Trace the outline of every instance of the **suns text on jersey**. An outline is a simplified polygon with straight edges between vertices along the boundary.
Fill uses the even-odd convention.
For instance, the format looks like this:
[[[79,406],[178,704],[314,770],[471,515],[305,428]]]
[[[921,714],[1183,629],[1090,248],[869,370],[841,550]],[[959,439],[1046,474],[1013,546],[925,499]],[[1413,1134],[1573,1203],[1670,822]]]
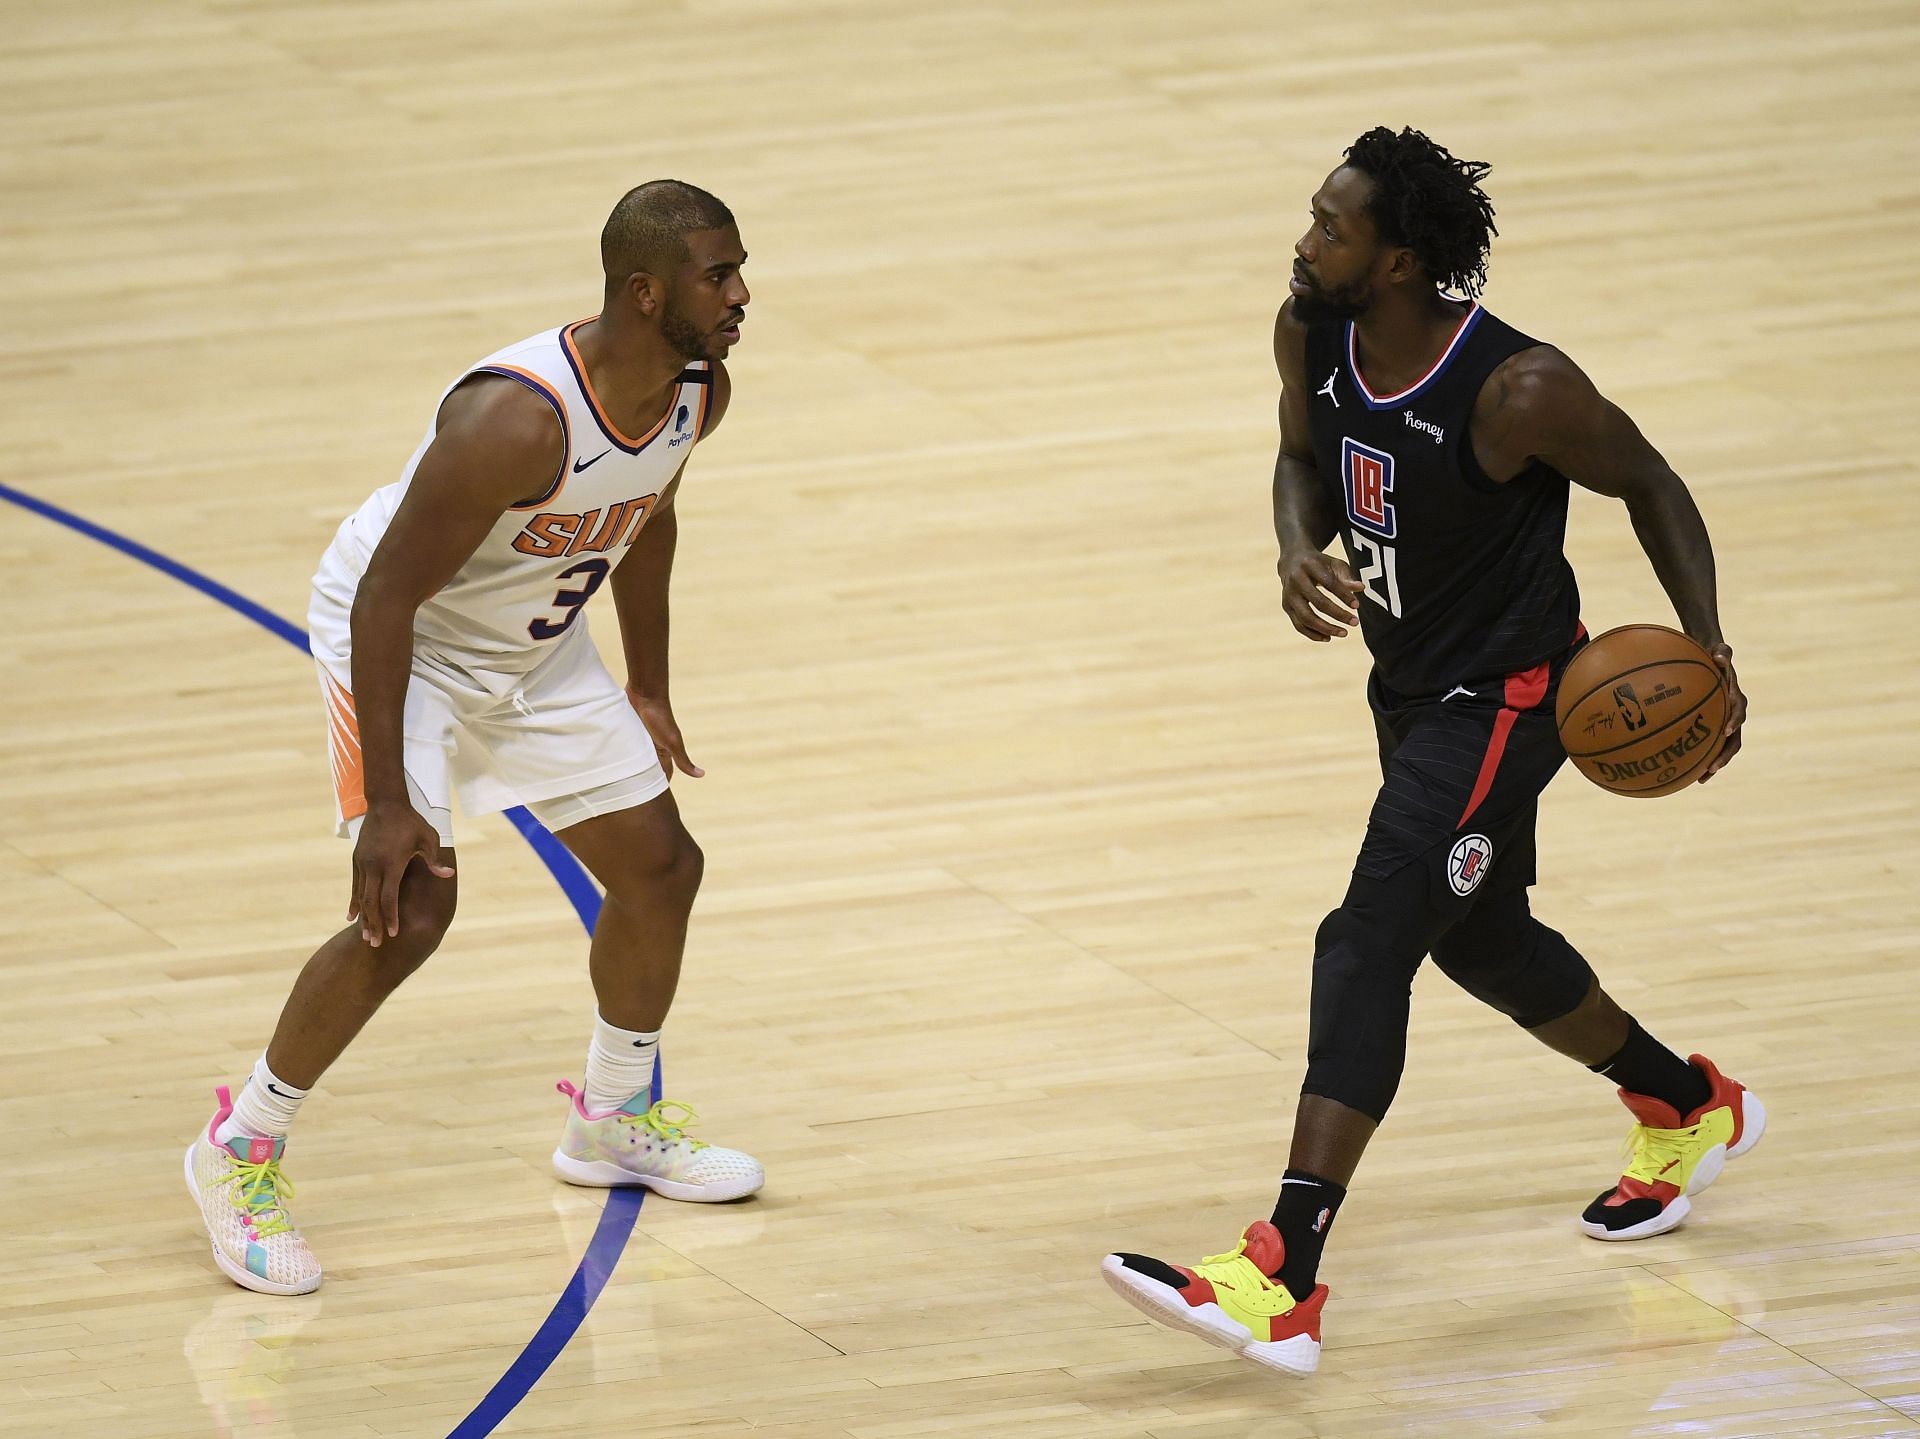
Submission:
[[[538,558],[556,558],[587,553],[604,553],[622,544],[631,544],[640,532],[659,497],[655,493],[583,513],[542,512],[529,521],[512,542],[513,550]]]

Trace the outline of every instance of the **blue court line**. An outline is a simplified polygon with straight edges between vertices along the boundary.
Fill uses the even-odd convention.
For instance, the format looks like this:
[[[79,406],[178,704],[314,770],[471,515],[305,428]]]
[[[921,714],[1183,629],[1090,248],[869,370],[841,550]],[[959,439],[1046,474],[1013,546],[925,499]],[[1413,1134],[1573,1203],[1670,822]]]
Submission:
[[[491,1434],[540,1379],[578,1329],[604,1287],[628,1241],[647,1191],[640,1187],[608,1190],[608,1202],[578,1267],[540,1328],[491,1389],[449,1435],[447,1439],[478,1439]],[[0,482],[0,498],[100,542],[212,598],[305,653],[312,653],[305,630],[213,579],[142,544],[41,499]],[[591,936],[602,900],[598,890],[579,861],[522,806],[506,811],[506,816],[548,868]],[[651,1098],[660,1098],[661,1066],[656,1062]]]

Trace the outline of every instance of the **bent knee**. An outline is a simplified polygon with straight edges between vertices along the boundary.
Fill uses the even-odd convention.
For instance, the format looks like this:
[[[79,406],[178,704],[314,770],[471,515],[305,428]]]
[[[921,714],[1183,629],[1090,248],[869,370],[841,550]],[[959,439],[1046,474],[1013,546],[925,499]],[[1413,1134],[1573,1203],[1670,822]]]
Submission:
[[[401,971],[402,978],[436,950],[450,927],[457,907],[457,884],[455,880],[433,875],[416,859],[404,878],[398,900],[399,934],[387,940],[381,948]]]
[[[702,849],[684,827],[677,824],[648,837],[629,851],[614,887],[621,898],[656,898],[664,894],[690,902],[697,892],[704,874],[705,857]]]

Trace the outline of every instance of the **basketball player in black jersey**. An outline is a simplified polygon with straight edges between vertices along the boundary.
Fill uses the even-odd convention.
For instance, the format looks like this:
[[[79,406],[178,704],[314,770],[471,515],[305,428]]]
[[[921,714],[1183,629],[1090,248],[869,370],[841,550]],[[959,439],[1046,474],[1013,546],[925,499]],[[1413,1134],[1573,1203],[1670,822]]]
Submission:
[[[1189,1268],[1130,1253],[1106,1256],[1108,1283],[1143,1312],[1273,1368],[1304,1375],[1317,1366],[1325,1286],[1315,1282],[1321,1250],[1359,1159],[1393,1099],[1403,1068],[1412,976],[1428,953],[1448,977],[1550,1046],[1614,1081],[1635,1122],[1631,1164],[1580,1218],[1596,1239],[1643,1239],[1678,1225],[1696,1194],[1760,1137],[1766,1116],[1755,1098],[1698,1054],[1685,1061],[1645,1032],[1607,995],[1578,951],[1530,914],[1536,799],[1565,758],[1554,722],[1555,684],[1584,640],[1573,573],[1562,551],[1570,482],[1624,501],[1636,534],[1687,632],[1713,653],[1732,695],[1724,747],[1703,782],[1736,754],[1746,709],[1717,616],[1714,557],[1703,521],[1685,485],[1635,426],[1566,355],[1507,326],[1476,303],[1494,227],[1480,163],[1459,161],[1418,131],[1377,128],[1360,137],[1315,195],[1275,331],[1282,436],[1272,491],[1286,612],[1300,634],[1323,644],[1359,625],[1375,661],[1368,687],[1384,772],[1346,896],[1316,932],[1308,1059],[1288,1164],[1272,1219],[1248,1226],[1237,1249]],[[1324,553],[1337,536],[1344,560]]]

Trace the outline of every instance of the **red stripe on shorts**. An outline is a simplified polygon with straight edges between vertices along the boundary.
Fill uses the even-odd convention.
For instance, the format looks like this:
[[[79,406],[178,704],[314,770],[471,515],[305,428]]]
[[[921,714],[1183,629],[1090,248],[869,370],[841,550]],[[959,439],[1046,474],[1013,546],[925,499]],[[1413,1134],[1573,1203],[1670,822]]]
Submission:
[[[1463,828],[1489,794],[1513,726],[1521,712],[1536,707],[1545,697],[1549,682],[1549,664],[1544,662],[1528,670],[1508,675],[1505,680],[1504,706],[1495,718],[1493,729],[1473,790],[1455,829]]]

